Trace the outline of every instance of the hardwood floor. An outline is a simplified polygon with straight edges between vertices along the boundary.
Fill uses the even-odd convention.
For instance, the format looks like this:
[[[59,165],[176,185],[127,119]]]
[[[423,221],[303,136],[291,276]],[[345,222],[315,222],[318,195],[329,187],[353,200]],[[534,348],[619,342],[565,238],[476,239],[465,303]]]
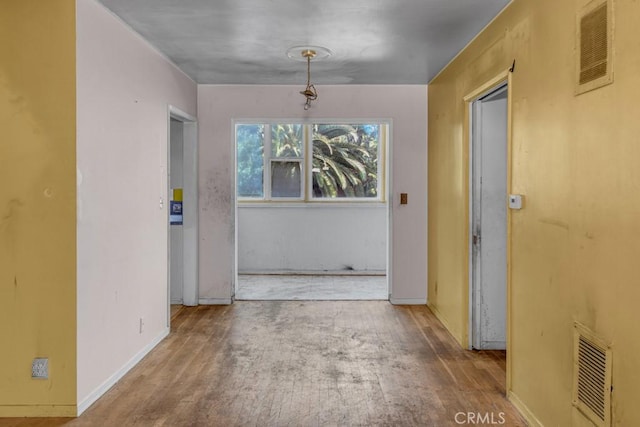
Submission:
[[[323,426],[459,426],[469,413],[493,416],[493,420],[509,427],[527,425],[505,397],[505,353],[493,351],[472,352],[461,349],[428,309],[423,306],[401,307],[380,301],[327,301],[323,302],[281,301],[254,301],[225,306],[184,307],[172,322],[172,334],[78,419],[0,419],[0,426]]]
[[[183,305],[179,304],[172,304],[170,307],[170,316],[172,322],[175,318],[184,307]]]

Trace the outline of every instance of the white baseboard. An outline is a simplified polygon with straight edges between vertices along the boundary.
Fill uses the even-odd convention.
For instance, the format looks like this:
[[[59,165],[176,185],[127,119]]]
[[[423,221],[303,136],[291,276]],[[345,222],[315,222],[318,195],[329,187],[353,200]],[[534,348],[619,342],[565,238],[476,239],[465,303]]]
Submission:
[[[201,305],[228,305],[232,304],[232,302],[231,298],[200,298],[198,302]]]
[[[147,345],[135,355],[123,366],[80,402],[77,407],[77,416],[79,416],[101,397],[103,395],[136,365],[154,348],[166,337],[168,336],[170,331],[169,328],[165,328],[162,332]]]
[[[238,272],[238,275],[298,275],[327,276],[386,276],[386,270],[244,270]]]
[[[391,304],[396,305],[426,305],[427,303],[427,299],[425,298],[396,298],[390,297],[390,299],[389,300]]]

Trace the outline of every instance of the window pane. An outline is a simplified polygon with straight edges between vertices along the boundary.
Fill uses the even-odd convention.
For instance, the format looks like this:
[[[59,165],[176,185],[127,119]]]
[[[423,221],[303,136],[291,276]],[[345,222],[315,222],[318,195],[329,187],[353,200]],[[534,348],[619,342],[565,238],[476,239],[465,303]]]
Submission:
[[[378,152],[380,132],[380,125],[376,124],[340,125],[314,124],[313,129],[313,155],[312,165],[313,187],[313,197],[320,198],[378,198]]]
[[[286,125],[278,124],[276,125],[271,125],[272,153],[272,157],[276,158],[287,157],[302,157],[303,126],[299,124],[291,125]]]
[[[263,197],[263,167],[264,125],[254,124],[244,124],[236,126],[237,164],[237,197]]]
[[[291,162],[273,161],[271,164],[271,194],[273,198],[280,197],[288,197],[301,198],[301,162]]]

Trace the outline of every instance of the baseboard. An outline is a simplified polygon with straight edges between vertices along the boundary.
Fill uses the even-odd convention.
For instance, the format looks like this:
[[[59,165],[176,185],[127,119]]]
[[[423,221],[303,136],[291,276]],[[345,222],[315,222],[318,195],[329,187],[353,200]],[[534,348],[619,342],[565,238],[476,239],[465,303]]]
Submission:
[[[198,302],[201,305],[228,305],[232,304],[232,299],[230,298],[200,298]]]
[[[239,271],[237,275],[294,275],[333,276],[386,276],[386,270],[247,270],[245,271]]]
[[[481,344],[483,350],[506,350],[506,342],[504,341],[482,341]]]
[[[77,408],[77,416],[79,416],[103,395],[136,365],[168,335],[170,331],[169,328],[165,328],[158,336],[140,351],[122,367],[80,402]]]
[[[410,298],[396,298],[390,297],[389,301],[390,301],[391,304],[396,305],[426,305],[427,301],[426,298],[416,298],[418,299]]]
[[[527,422],[530,427],[544,427],[543,425],[537,418],[533,413],[522,401],[516,394],[511,391],[507,393],[508,400],[513,404]]]
[[[432,312],[435,316],[443,325],[451,335],[458,343],[462,348],[468,348],[468,343],[463,343],[461,339],[455,333],[456,331],[452,328],[450,323],[446,317],[442,315],[442,313],[434,306],[429,304],[428,307]]]
[[[0,405],[0,418],[13,418],[36,417],[76,417],[77,412],[78,410],[76,405]]]

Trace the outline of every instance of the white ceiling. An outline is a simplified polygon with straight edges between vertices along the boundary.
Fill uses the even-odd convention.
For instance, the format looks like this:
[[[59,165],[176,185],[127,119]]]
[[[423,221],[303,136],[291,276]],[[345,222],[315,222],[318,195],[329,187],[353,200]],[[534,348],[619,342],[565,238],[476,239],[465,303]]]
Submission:
[[[102,0],[100,1],[172,60],[198,83],[207,84],[304,84],[306,80],[306,64],[288,58],[286,52],[290,47],[298,45],[319,45],[333,51],[330,58],[312,63],[312,82],[319,84],[426,84],[495,16],[508,4],[509,0],[222,0]]]

